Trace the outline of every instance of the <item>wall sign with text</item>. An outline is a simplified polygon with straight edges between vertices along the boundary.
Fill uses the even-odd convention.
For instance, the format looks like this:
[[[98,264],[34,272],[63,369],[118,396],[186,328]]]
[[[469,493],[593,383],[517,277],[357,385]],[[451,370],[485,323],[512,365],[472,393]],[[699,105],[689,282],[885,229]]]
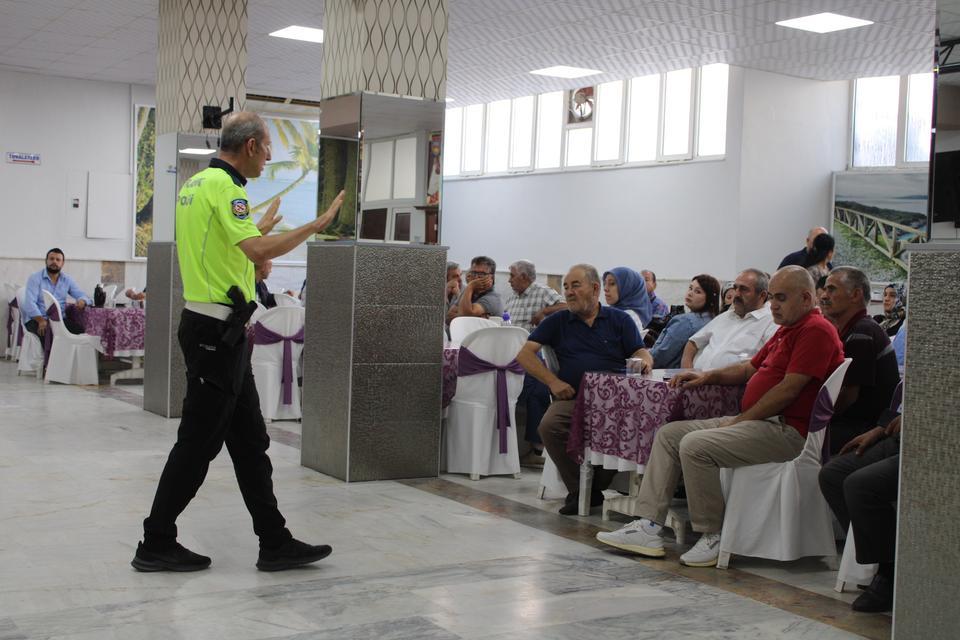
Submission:
[[[14,164],[37,165],[41,165],[41,157],[39,153],[7,152],[6,155],[6,162]]]

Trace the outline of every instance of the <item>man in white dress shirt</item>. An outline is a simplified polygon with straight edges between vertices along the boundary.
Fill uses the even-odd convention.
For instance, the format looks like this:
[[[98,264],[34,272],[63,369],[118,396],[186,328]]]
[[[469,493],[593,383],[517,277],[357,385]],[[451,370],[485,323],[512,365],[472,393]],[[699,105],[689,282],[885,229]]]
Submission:
[[[770,275],[758,269],[746,269],[738,275],[734,283],[735,297],[730,309],[715,318],[691,337],[685,347],[681,362],[682,368],[694,368],[705,370],[724,367],[739,362],[756,354],[777,330],[767,300]]]

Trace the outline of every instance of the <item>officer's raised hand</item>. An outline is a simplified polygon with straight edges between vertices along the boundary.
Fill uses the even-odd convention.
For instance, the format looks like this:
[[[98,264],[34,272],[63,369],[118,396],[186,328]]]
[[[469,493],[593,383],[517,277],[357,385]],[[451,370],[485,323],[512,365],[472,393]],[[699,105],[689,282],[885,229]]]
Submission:
[[[275,198],[270,204],[266,212],[257,224],[258,229],[262,235],[268,235],[273,229],[284,217],[277,215],[281,200],[280,198]]]
[[[315,232],[318,233],[327,227],[333,220],[336,216],[345,198],[345,191],[341,190],[334,199],[332,203],[324,213],[315,220]]]

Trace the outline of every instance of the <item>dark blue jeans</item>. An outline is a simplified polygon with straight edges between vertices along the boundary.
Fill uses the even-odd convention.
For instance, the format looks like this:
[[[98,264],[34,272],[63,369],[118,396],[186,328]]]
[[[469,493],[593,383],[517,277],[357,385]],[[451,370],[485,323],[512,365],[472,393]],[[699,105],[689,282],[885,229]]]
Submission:
[[[534,445],[542,445],[538,430],[539,425],[551,402],[550,394],[548,387],[531,375],[525,374],[523,388],[518,400],[518,405],[524,407],[526,411],[526,419],[525,440]],[[543,446],[537,446],[538,450]]]

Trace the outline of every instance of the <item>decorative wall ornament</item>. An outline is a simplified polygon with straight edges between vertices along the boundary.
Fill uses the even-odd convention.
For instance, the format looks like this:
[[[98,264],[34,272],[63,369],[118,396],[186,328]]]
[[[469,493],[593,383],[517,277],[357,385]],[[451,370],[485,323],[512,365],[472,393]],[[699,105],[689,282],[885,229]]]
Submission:
[[[242,110],[246,96],[245,73],[247,62],[247,0],[160,0],[157,93],[157,135],[178,132],[202,133],[201,114],[203,105],[218,105],[226,109],[229,97],[235,98],[235,110]]]
[[[323,75],[321,91],[324,98],[364,91],[419,97],[431,100],[443,100],[446,94],[447,40],[447,0],[326,0]]]

